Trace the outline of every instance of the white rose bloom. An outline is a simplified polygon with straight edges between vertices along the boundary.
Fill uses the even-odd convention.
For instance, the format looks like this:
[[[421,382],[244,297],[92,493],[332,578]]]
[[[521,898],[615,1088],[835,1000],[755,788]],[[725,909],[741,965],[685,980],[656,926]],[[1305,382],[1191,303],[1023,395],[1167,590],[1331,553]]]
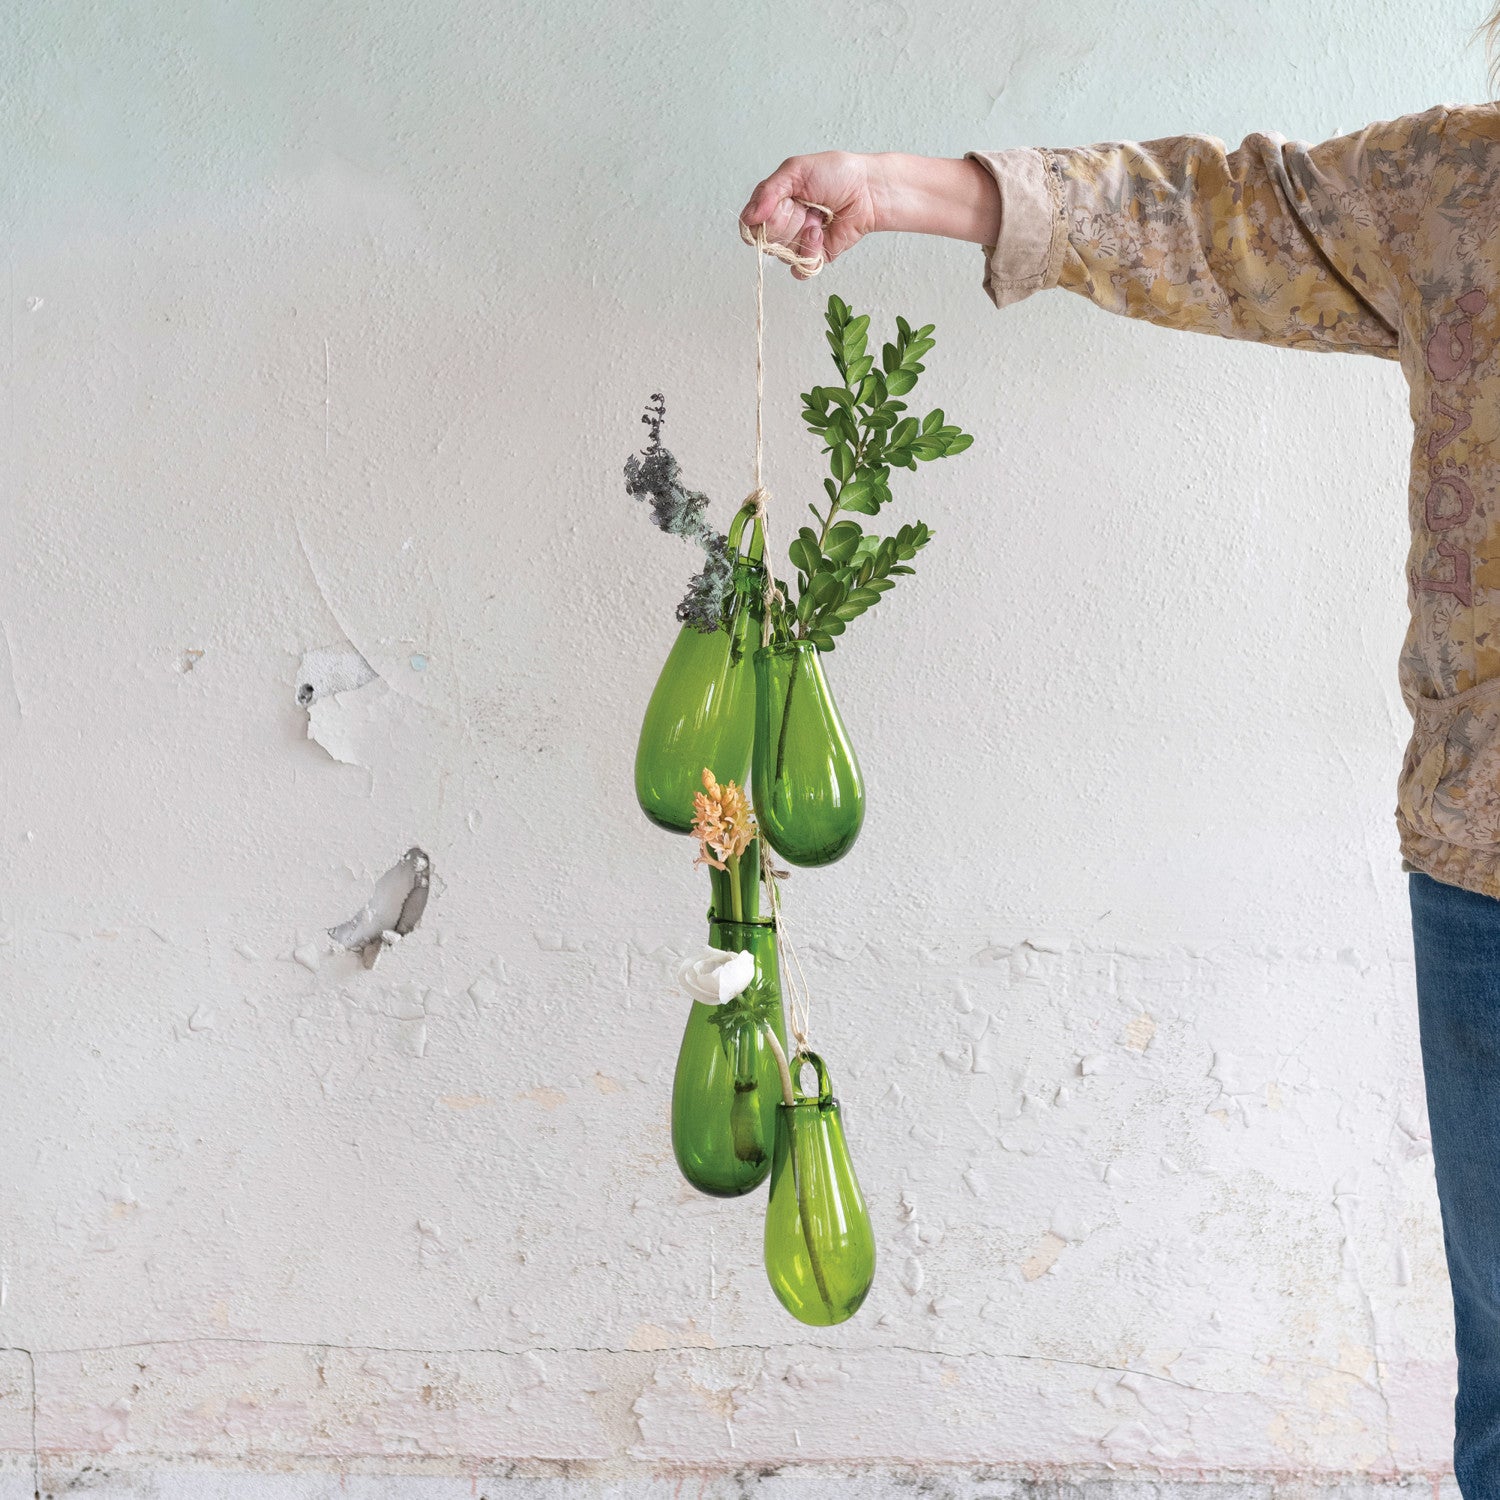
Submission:
[[[699,953],[684,960],[678,971],[679,983],[694,1000],[711,1005],[721,1004],[734,999],[746,990],[755,979],[755,960],[750,952],[733,952],[705,946]]]

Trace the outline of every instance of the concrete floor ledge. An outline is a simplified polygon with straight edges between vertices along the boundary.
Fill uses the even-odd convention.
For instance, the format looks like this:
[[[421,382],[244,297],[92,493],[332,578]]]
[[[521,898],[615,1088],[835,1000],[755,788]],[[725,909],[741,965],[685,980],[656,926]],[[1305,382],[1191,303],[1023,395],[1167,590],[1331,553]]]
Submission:
[[[1212,1477],[1129,1475],[1079,1471],[1042,1475],[953,1466],[872,1469],[822,1466],[621,1474],[559,1472],[518,1465],[458,1475],[416,1471],[361,1473],[332,1469],[310,1472],[228,1471],[223,1466],[124,1460],[46,1458],[35,1476],[29,1456],[0,1465],[0,1500],[57,1500],[77,1496],[97,1500],[751,1500],[1007,1500],[1400,1500],[1460,1500],[1452,1475],[1407,1475],[1392,1479],[1333,1475],[1218,1474]],[[389,1459],[371,1465],[391,1469]]]

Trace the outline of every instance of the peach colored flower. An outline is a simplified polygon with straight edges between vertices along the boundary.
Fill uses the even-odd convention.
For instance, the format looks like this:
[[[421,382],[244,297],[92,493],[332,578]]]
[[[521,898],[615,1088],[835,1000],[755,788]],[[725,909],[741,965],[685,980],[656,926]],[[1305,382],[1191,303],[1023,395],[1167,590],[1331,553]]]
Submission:
[[[732,781],[719,785],[709,768],[702,772],[705,791],[696,795],[694,801],[695,818],[691,833],[699,840],[700,854],[694,864],[705,863],[716,869],[727,870],[727,860],[738,858],[747,848],[758,832],[744,791]]]

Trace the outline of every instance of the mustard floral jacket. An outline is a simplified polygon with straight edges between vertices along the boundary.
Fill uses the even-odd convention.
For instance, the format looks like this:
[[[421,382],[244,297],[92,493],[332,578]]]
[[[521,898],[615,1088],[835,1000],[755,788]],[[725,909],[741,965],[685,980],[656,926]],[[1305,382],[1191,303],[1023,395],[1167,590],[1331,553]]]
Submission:
[[[1438,108],[1310,147],[1256,134],[1231,153],[1206,136],[1077,148],[970,153],[997,179],[1003,203],[999,243],[986,249],[985,289],[999,307],[1057,285],[1079,293],[1108,310],[1171,327],[1297,348],[1358,352],[1399,359],[1410,387],[1413,420],[1408,587],[1411,621],[1399,663],[1400,683],[1415,724],[1400,776],[1396,814],[1403,853],[1409,864],[1441,880],[1500,898],[1500,107]]]

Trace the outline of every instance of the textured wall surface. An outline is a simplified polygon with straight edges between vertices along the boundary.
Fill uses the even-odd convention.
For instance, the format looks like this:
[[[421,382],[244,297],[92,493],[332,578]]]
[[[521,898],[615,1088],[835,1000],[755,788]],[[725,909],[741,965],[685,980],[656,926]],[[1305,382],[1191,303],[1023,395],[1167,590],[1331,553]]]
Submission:
[[[795,5],[226,0],[195,6],[26,0],[3,7],[4,431],[0,702],[5,879],[0,886],[0,1439],[3,1500],[66,1484],[110,1495],[356,1496],[485,1494],[822,1495],[826,1492],[1052,1496],[1061,1481],[1216,1480],[1246,1500],[1318,1482],[1447,1484],[1450,1324],[1420,1085],[1404,893],[1389,810],[1406,721],[1393,678],[1403,610],[1405,396],[1392,366],[1201,341],[1117,322],[1058,292],[999,316],[982,296],[977,248],[875,240],[808,288],[776,274],[768,290],[768,476],[786,525],[816,488],[818,455],[797,424],[795,392],[822,377],[821,299],[938,325],[925,390],[979,441],[903,486],[896,509],[938,532],[916,579],[853,628],[828,668],[871,788],[865,834],[849,859],[787,890],[879,1240],[878,1284],[853,1324],[812,1334],[781,1313],[759,1267],[760,1203],[697,1199],[675,1176],[664,1113],[686,1003],[670,982],[675,955],[701,940],[706,887],[688,844],[647,827],[630,795],[634,738],[692,558],[621,491],[647,395],[667,394],[669,443],[724,522],[751,482],[753,266],[733,223],[751,184],[786,154],[825,145],[926,150],[1271,128],[1307,139],[1483,90],[1469,1],[1235,7],[1201,0]],[[326,938],[410,846],[430,856],[433,894],[416,930],[369,968]]]

